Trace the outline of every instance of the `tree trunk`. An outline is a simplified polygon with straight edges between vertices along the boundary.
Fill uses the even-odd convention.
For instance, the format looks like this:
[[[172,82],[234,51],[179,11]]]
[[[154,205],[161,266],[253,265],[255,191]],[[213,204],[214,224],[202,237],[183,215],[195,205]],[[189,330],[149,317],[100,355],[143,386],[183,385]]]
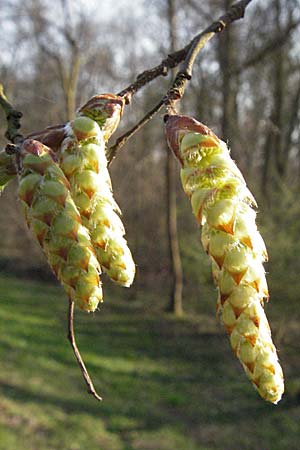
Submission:
[[[176,188],[177,172],[176,174],[175,160],[172,153],[167,148],[166,175],[166,195],[168,239],[170,260],[169,267],[169,271],[171,278],[171,289],[167,311],[174,313],[177,317],[183,314],[182,298],[183,279],[181,259],[179,247],[177,227],[177,209]],[[168,0],[168,18],[170,33],[170,53],[174,52],[176,48],[176,19],[175,0]]]
[[[234,30],[231,26],[219,35],[218,56],[221,71],[222,87],[222,107],[221,130],[221,134],[224,141],[229,141],[229,144],[232,150],[234,160],[238,145],[238,111],[237,100],[238,84],[237,75],[233,75],[234,68],[236,65],[235,44],[234,37]],[[229,0],[224,0],[224,10],[228,10],[232,2]]]

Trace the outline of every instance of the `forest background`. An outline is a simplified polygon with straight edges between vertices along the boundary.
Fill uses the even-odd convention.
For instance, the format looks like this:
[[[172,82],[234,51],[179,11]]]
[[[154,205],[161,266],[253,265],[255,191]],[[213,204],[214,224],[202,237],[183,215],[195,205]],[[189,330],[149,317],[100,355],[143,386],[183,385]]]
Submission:
[[[211,40],[201,52],[194,67],[193,75],[180,106],[181,112],[196,117],[230,145],[232,155],[242,172],[258,203],[258,224],[268,249],[269,261],[266,266],[270,291],[270,303],[266,307],[276,343],[282,354],[288,384],[285,417],[289,414],[288,443],[271,444],[276,436],[276,421],[270,424],[270,439],[263,449],[294,449],[299,438],[300,398],[299,356],[300,236],[300,0],[254,1],[247,8],[245,19],[236,22]],[[193,0],[109,1],[80,1],[54,0],[50,3],[42,0],[0,0],[0,78],[8,97],[23,114],[22,131],[24,135],[51,125],[65,122],[73,117],[75,109],[94,94],[120,91],[136,78],[142,71],[158,64],[173,49],[183,48],[190,39],[226,11],[233,2],[226,0],[199,2]],[[111,166],[111,172],[115,196],[122,209],[128,239],[137,267],[136,281],[130,289],[118,289],[105,279],[105,303],[112,302],[116,309],[105,311],[106,305],[97,314],[115,314],[125,308],[124,315],[136,313],[141,321],[151,317],[153,327],[162,337],[177,324],[175,336],[180,340],[191,326],[196,328],[193,345],[202,345],[201,336],[212,332],[208,347],[223,330],[210,324],[214,319],[216,292],[212,282],[210,262],[201,247],[200,233],[178,179],[176,184],[178,237],[183,270],[183,319],[176,321],[163,313],[169,308],[172,291],[172,266],[170,256],[167,207],[168,197],[167,171],[168,159],[161,112],[124,146]],[[39,248],[27,229],[16,198],[16,184],[11,184],[1,197],[0,236],[0,269],[3,282],[3,296],[17,284],[16,301],[26,315],[26,302],[21,302],[21,284],[30,282],[54,293],[55,302],[47,305],[53,316],[63,317],[63,293],[56,283]],[[116,425],[116,437],[124,436],[130,444],[112,443],[102,448],[179,449],[217,449],[223,433],[217,438],[180,430],[176,448],[173,435],[152,447],[147,440],[133,441],[137,429],[126,424],[122,434]],[[136,95],[126,109],[119,128],[111,143],[145,114],[166,93],[171,81],[171,75],[155,80]],[[253,440],[234,443],[232,431],[227,433],[230,450],[253,448]],[[4,147],[6,124],[4,113],[0,111],[0,145]],[[177,408],[178,416],[187,418],[185,407],[174,399],[169,412]],[[11,392],[5,381],[3,388],[4,399]],[[46,441],[38,448],[58,448]],[[243,401],[255,394],[250,386]],[[62,448],[94,448],[69,444]],[[227,351],[225,336],[219,353]],[[179,440],[189,436],[188,447]],[[80,325],[88,327],[89,316]],[[85,338],[88,349],[89,333],[87,329]],[[14,298],[7,306],[12,312]],[[228,349],[228,358],[235,359]],[[196,407],[192,417],[198,417]]]

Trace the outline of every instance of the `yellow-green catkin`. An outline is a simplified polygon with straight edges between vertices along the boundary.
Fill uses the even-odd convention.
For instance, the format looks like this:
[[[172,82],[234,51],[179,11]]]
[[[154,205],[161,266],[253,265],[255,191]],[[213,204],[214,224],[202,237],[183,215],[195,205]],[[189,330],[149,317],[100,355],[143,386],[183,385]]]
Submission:
[[[107,167],[107,162],[105,152],[105,142],[114,130],[119,120],[118,114],[114,115],[114,120],[101,119],[101,112],[103,108],[103,96],[96,96],[80,109],[75,119],[65,126],[66,137],[62,143],[60,151],[60,166],[70,183],[72,195],[82,218],[84,224],[89,230],[92,242],[99,262],[104,270],[111,279],[118,284],[128,287],[132,284],[135,274],[135,267],[130,250],[124,237],[125,232],[124,227],[119,216],[120,210],[113,196],[110,177]]]
[[[197,220],[202,226],[202,241],[204,248],[212,260],[214,280],[218,288],[218,296],[217,309],[228,333],[233,351],[239,359],[247,375],[263,399],[276,404],[280,400],[284,390],[283,374],[271,336],[271,331],[263,307],[263,300],[268,297],[268,290],[263,263],[267,258],[266,248],[255,222],[256,214],[253,208],[256,204],[252,195],[248,189],[241,173],[231,158],[226,144],[217,138],[211,130],[196,120],[187,116],[174,115],[168,117],[166,123],[166,132],[169,145],[181,163],[181,179],[184,191],[190,197],[193,212]]]
[[[69,182],[55,160],[54,154],[50,149],[39,142],[28,138],[23,144],[21,149],[22,163],[22,169],[19,180],[18,196],[21,201],[28,225],[41,246],[53,271],[64,287],[69,297],[82,309],[88,312],[94,311],[102,300],[102,289],[99,275],[101,271],[91,241],[87,228],[83,226],[79,212],[71,196]]]

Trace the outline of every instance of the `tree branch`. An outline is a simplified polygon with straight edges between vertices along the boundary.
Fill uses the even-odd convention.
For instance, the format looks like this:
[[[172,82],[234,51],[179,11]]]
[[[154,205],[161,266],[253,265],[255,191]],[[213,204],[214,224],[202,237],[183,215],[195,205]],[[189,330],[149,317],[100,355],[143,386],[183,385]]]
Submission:
[[[14,144],[18,144],[22,142],[23,138],[22,134],[17,131],[21,128],[20,120],[22,117],[22,113],[14,108],[10,103],[7,98],[5,94],[3,85],[0,82],[0,104],[3,110],[6,115],[7,123],[7,130],[4,136]]]
[[[300,20],[296,21],[297,22],[292,22],[284,29],[280,35],[278,35],[273,39],[266,43],[266,45],[248,58],[237,67],[230,71],[230,75],[239,75],[242,71],[251,67],[263,60],[265,57],[269,56],[272,52],[276,50],[285,44],[289,38],[292,31],[297,28],[300,24]]]
[[[68,339],[71,345],[75,356],[82,373],[84,379],[88,388],[88,392],[99,401],[102,401],[102,398],[98,394],[95,389],[91,379],[85,365],[78,348],[76,343],[74,331],[74,301],[69,298],[68,321]]]
[[[201,50],[206,44],[215,34],[223,31],[226,26],[239,19],[244,17],[246,7],[253,0],[240,0],[231,6],[229,10],[216,21],[209,26],[202,32],[195,36],[191,42],[182,49],[169,55],[161,64],[138,75],[136,81],[120,92],[118,95],[123,96],[130,103],[131,98],[137,91],[156,78],[161,75],[166,76],[169,70],[175,67],[180,63],[183,62],[172,84],[167,93],[156,105],[153,109],[149,112],[133,127],[121,136],[108,150],[108,159],[110,164],[118,150],[140,129],[161,110],[164,104],[170,114],[174,108],[174,104],[182,98],[188,81],[191,79],[193,66],[197,56]]]
[[[229,10],[215,22],[210,25],[202,32],[197,35],[182,49],[170,54],[157,66],[151,69],[145,71],[138,75],[135,82],[131,84],[126,88],[124,90],[120,91],[118,95],[125,97],[128,103],[130,102],[131,98],[136,92],[159,76],[166,76],[171,68],[172,69],[188,58],[190,66],[184,64],[181,71],[187,75],[191,76],[190,72],[195,58],[201,49],[214,34],[222,31],[229,24],[243,17],[247,6],[253,0],[240,0],[231,6]],[[209,37],[208,37],[211,33],[213,34]]]
[[[129,139],[138,131],[149,121],[161,110],[164,105],[164,101],[163,99],[150,111],[136,124],[129,130],[116,140],[115,144],[108,149],[107,154],[108,166],[110,164],[116,155],[117,151],[123,146],[124,146]]]

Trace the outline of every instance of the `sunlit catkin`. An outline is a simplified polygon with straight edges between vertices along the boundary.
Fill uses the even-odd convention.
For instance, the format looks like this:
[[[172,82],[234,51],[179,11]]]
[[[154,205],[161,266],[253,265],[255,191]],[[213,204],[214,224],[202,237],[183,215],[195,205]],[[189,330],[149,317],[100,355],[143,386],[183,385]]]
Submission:
[[[96,252],[98,260],[104,270],[113,281],[120,285],[128,287],[132,284],[135,274],[135,267],[130,250],[124,237],[125,231],[119,215],[120,211],[113,197],[110,177],[106,162],[104,132],[106,140],[118,124],[120,111],[109,121],[106,115],[101,121],[101,114],[103,103],[103,96],[97,96],[90,100],[85,107],[81,108],[79,115],[65,127],[66,137],[62,143],[60,151],[60,166],[70,183],[72,195],[82,218],[84,224],[89,230],[92,242]]]
[[[202,226],[202,243],[213,263],[213,276],[219,292],[218,297],[217,308],[229,336],[232,349],[241,362],[246,373],[263,399],[275,403],[280,400],[284,390],[283,374],[278,359],[275,347],[272,341],[270,328],[263,307],[263,300],[268,297],[268,292],[263,263],[268,258],[263,240],[257,229],[255,221],[256,214],[253,208],[256,204],[252,195],[246,186],[243,176],[231,158],[226,144],[217,138],[211,130],[196,120],[186,116],[173,115],[167,118],[166,129],[168,144],[181,163],[181,179],[184,191],[190,197],[193,212],[197,220]]]
[[[55,156],[49,148],[37,141],[29,139],[24,141],[21,151],[22,161],[22,169],[19,181],[18,195],[22,203],[28,225],[41,246],[53,271],[64,287],[69,297],[82,309],[89,312],[94,311],[102,300],[102,290],[99,276],[100,268],[90,238],[87,228],[83,226],[79,212],[71,196],[69,182],[55,161]]]

